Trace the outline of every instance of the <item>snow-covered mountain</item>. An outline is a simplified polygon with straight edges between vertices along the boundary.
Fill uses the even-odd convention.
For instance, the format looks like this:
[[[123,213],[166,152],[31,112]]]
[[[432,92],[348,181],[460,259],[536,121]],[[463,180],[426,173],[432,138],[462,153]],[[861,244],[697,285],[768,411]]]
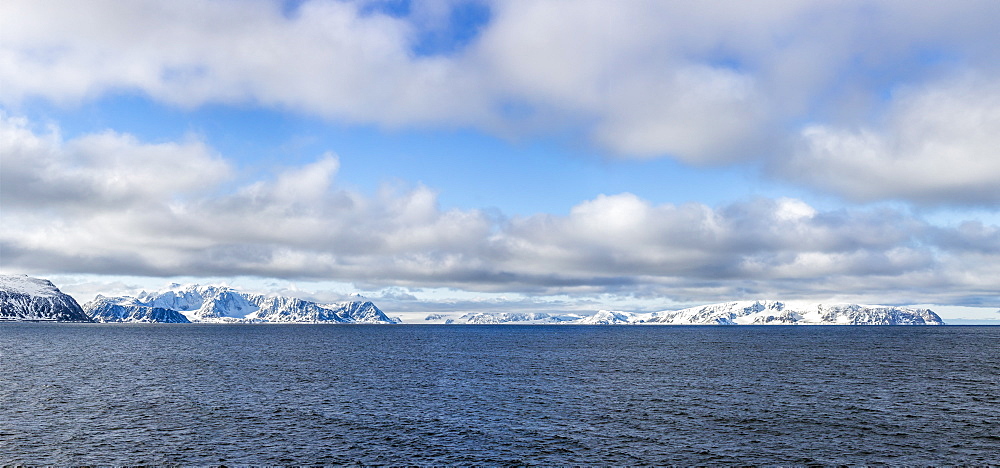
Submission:
[[[832,305],[812,304],[801,304],[791,305],[777,301],[736,301],[676,310],[642,313],[602,310],[590,316],[571,315],[554,317],[543,314],[527,314],[509,313],[501,314],[471,313],[444,323],[465,324],[536,323],[552,323],[590,325],[637,324],[668,325],[918,325],[943,325],[941,318],[931,310],[890,306],[845,304]]]
[[[192,322],[233,321],[241,321],[260,309],[246,298],[251,294],[236,291],[225,286],[199,285],[185,285],[173,284],[168,289],[156,292],[143,292],[135,299],[139,304],[173,310],[180,312]]]
[[[388,317],[370,301],[356,301],[333,304],[319,304],[294,298],[273,296],[247,295],[248,301],[259,309],[255,312],[247,315],[247,319],[267,322],[329,322],[352,323],[399,323],[398,319]]]
[[[919,309],[884,306],[865,306],[853,304],[846,305],[818,306],[817,310],[824,322],[829,323],[858,325],[856,324],[875,325],[945,325],[944,321],[935,313],[928,309]]]
[[[24,275],[0,275],[0,320],[76,321],[85,322],[91,322],[88,316],[72,297],[63,293],[49,281]]]
[[[99,295],[93,300],[84,305],[85,312],[96,322],[123,322],[190,323],[189,318],[174,310],[142,304],[137,299],[130,297],[109,298]]]
[[[736,301],[678,310],[653,313],[646,323],[674,324],[714,324],[737,325],[790,324],[815,325],[940,325],[944,324],[940,317],[928,309],[919,309],[889,306],[848,304],[828,305],[817,304],[788,306],[785,302],[773,301]]]
[[[626,312],[619,311],[601,310],[595,314],[581,319],[575,322],[581,324],[604,325],[622,324],[639,323],[641,320],[638,315]]]
[[[443,323],[450,324],[540,324],[569,323],[579,320],[582,316],[574,315],[564,315],[556,316],[545,313],[523,313],[513,312],[494,314],[483,312],[466,313],[456,319],[448,319]],[[433,320],[442,318],[439,314],[432,314],[427,320]]]
[[[225,286],[179,285],[175,284],[166,290],[155,292],[142,292],[138,297],[98,298],[84,305],[84,309],[93,314],[100,312],[111,321],[175,321],[177,316],[158,314],[154,310],[171,311],[191,322],[227,322],[342,323],[398,323],[399,319],[389,318],[370,301],[355,301],[332,304],[322,304],[295,298],[272,295],[262,295],[235,290]],[[169,320],[153,320],[158,317]]]

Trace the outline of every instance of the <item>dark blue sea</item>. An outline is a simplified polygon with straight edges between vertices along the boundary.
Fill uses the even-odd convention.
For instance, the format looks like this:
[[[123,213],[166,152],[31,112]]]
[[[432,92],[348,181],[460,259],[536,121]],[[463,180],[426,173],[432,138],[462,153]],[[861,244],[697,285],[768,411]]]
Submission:
[[[0,465],[312,465],[329,464],[418,465],[561,465],[880,464],[903,465],[1000,464],[1000,327],[672,326],[196,325],[131,325],[0,323]]]

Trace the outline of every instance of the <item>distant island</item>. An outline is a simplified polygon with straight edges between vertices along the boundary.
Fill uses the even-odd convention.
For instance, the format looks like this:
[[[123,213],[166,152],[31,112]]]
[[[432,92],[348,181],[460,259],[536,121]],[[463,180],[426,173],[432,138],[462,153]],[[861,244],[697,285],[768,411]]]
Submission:
[[[37,321],[123,323],[293,323],[398,324],[401,319],[389,317],[369,300],[323,304],[290,297],[243,292],[225,286],[175,285],[161,291],[131,296],[107,297],[100,295],[82,306],[47,280],[21,275],[0,275],[0,321]],[[440,314],[429,315],[424,323],[464,324],[672,325],[945,325],[940,317],[931,310],[891,306],[847,304],[823,305],[793,305],[780,301],[758,300],[728,302],[683,309],[647,313],[601,310],[591,315],[573,314],[556,315],[543,313],[470,313],[453,318]]]
[[[448,319],[438,315],[429,316],[427,321],[454,324],[534,324],[639,325],[871,325],[944,325],[942,319],[931,310],[888,306],[848,304],[824,305],[820,304],[791,306],[781,301],[756,300],[727,302],[677,310],[643,313],[603,310],[588,316],[572,314],[556,315],[541,313],[504,313],[500,314],[470,313],[455,319]]]

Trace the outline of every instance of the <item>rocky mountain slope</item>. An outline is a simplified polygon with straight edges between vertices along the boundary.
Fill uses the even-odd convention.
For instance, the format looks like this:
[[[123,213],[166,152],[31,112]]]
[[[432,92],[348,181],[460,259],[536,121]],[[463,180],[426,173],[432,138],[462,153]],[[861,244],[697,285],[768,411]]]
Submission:
[[[87,322],[92,321],[78,303],[71,297],[63,293],[48,280],[35,278],[24,275],[0,275],[0,320],[64,321]]]

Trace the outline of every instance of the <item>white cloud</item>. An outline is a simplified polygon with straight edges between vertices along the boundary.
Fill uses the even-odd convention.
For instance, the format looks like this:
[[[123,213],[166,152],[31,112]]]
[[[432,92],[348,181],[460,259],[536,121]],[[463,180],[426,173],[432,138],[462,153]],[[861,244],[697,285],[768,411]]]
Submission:
[[[329,191],[332,180],[339,168],[339,161],[334,155],[327,153],[318,161],[301,168],[290,170],[280,175],[275,182],[273,188],[275,195],[281,199],[310,201],[319,200],[325,193]]]
[[[2,175],[4,206],[28,206],[36,208],[53,208],[53,204],[86,206],[88,209],[97,204],[118,209],[127,209],[135,204],[195,194],[227,179],[231,173],[231,166],[200,141],[151,144],[137,141],[134,137],[109,131],[64,141],[56,129],[50,129],[48,134],[36,134],[25,119],[0,114],[0,146],[4,159]]]
[[[437,55],[418,55],[413,50],[423,33],[440,27],[449,3],[420,4],[410,17],[394,17],[364,9],[364,2],[306,1],[287,16],[278,1],[112,1],[62,2],[11,0],[0,5],[0,82],[5,83],[0,99],[9,106],[37,97],[70,104],[120,90],[137,90],[163,102],[187,107],[211,103],[248,103],[324,116],[337,121],[395,126],[458,125],[514,136],[570,130],[619,155],[639,157],[673,157],[694,165],[770,159],[784,153],[786,140],[797,135],[801,121],[817,122],[806,133],[815,146],[849,147],[884,144],[910,130],[874,126],[870,116],[882,111],[881,95],[890,88],[926,89],[937,77],[967,69],[989,78],[1000,74],[1000,52],[986,45],[1000,41],[995,22],[1000,6],[996,1],[922,2],[785,1],[717,3],[580,1],[573,4],[542,0],[491,3],[491,19],[468,45]],[[968,121],[954,97],[945,97],[959,120]],[[968,137],[956,123],[941,138]],[[976,194],[942,194],[945,200],[981,198]],[[862,191],[855,198],[875,198],[883,195]],[[897,125],[914,124],[918,134],[922,123],[902,119]]]
[[[767,281],[797,278],[822,278],[844,274],[861,276],[885,270],[901,274],[909,270],[933,267],[933,255],[920,256],[921,262],[889,251],[911,248],[926,226],[895,213],[855,214],[819,213],[799,200],[761,200],[714,209],[699,204],[653,206],[629,193],[610,197],[601,197],[578,205],[568,217],[538,216],[514,221],[509,231],[510,247],[521,269],[541,274],[555,270],[570,275],[599,276],[652,276],[677,280],[684,278]]]
[[[2,231],[5,264],[61,265],[69,271],[168,275],[200,273],[321,276],[327,274],[360,279],[377,278],[399,262],[403,272],[425,268],[444,270],[460,256],[476,251],[477,244],[485,242],[492,227],[490,219],[476,211],[443,211],[437,208],[436,195],[424,186],[404,191],[384,191],[377,198],[338,188],[333,180],[340,162],[329,153],[310,164],[289,168],[270,179],[245,182],[229,193],[222,183],[231,171],[229,164],[213,154],[202,142],[145,144],[128,135],[104,133],[63,141],[56,131],[38,136],[23,119],[5,118],[0,123],[3,138]]]
[[[128,135],[107,132],[64,140],[55,127],[39,133],[24,119],[4,117],[0,122],[2,164],[0,245],[6,270],[149,276],[241,276],[350,282],[371,291],[386,287],[453,287],[473,291],[592,297],[608,294],[689,302],[768,296],[784,298],[841,297],[880,302],[926,302],[977,305],[997,300],[995,280],[1000,273],[1000,226],[971,221],[951,227],[932,225],[905,212],[890,209],[821,211],[796,198],[762,199],[716,207],[696,203],[656,205],[633,194],[602,195],[579,203],[564,216],[542,214],[505,219],[476,210],[441,210],[433,189],[386,187],[371,195],[341,188],[335,179],[340,162],[329,152],[308,165],[287,168],[266,179],[231,182],[217,178],[234,172],[230,163],[200,142],[148,144]]]
[[[580,1],[571,5],[540,0],[494,2],[491,21],[469,45],[445,55],[417,56],[411,49],[422,25],[439,22],[445,13],[425,6],[415,19],[363,12],[358,3],[313,0],[286,17],[277,1],[59,2],[10,0],[0,3],[0,101],[11,109],[36,98],[72,105],[124,90],[177,106],[240,102],[318,115],[337,121],[391,126],[460,125],[516,136],[567,129],[619,155],[638,157],[670,156],[691,164],[719,164],[745,160],[771,164],[772,174],[857,201],[897,199],[926,204],[998,206],[1000,114],[998,1],[916,2],[793,1],[717,3]],[[234,191],[219,182],[234,175],[233,165],[199,140],[154,144],[112,131],[64,140],[57,129],[38,130],[25,119],[0,116],[3,267],[147,275],[246,275],[335,279],[372,285],[437,286],[445,284],[490,291],[620,293],[714,299],[763,294],[855,294],[903,302],[923,298],[958,303],[996,300],[1000,237],[997,226],[970,223],[938,228],[907,212],[863,209],[823,212],[795,199],[759,200],[722,206],[654,204],[633,194],[604,195],[580,203],[566,216],[538,215],[504,220],[475,210],[441,210],[434,189],[421,186],[363,194],[337,185],[338,160],[332,153],[264,180],[238,181]],[[802,144],[790,153],[784,145],[791,140]]]
[[[206,2],[194,0],[171,2],[139,1],[122,3],[97,0],[86,2],[4,2],[0,27],[5,32],[0,53],[3,100],[11,104],[36,95],[67,104],[119,89],[138,89],[161,101],[184,106],[195,106],[210,102],[252,102],[343,119],[392,125],[445,121],[457,117],[467,117],[465,104],[477,101],[474,93],[462,94],[462,70],[455,69],[451,62],[436,58],[414,58],[408,48],[414,33],[409,23],[380,14],[363,14],[356,3],[316,0],[302,4],[293,18],[284,17],[278,2],[256,0]]]
[[[595,139],[619,154],[653,157],[666,153],[691,163],[722,162],[743,159],[759,151],[767,133],[764,127],[770,124],[767,100],[756,90],[753,77],[730,70],[703,66],[691,66],[678,69],[672,76],[625,77],[611,86],[604,120],[595,127]]]
[[[880,128],[865,127],[856,130],[825,125],[811,126],[802,132],[803,148],[777,169],[788,177],[832,191],[850,199],[865,201],[896,198],[931,204],[980,204],[996,206],[1000,201],[1000,80],[981,78],[968,78],[902,91],[895,96],[884,126]]]

